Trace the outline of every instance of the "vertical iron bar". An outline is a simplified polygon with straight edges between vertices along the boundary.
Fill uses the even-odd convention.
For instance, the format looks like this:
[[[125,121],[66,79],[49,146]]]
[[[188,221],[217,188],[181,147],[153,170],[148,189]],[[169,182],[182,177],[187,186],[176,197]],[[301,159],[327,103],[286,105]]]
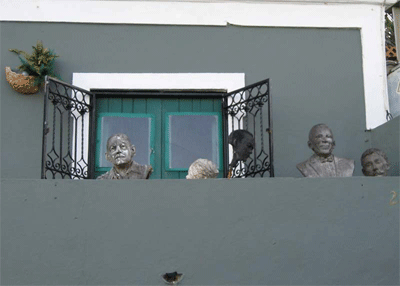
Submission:
[[[254,114],[254,115],[250,113],[248,114],[252,115],[253,119],[253,133],[254,143],[253,154],[253,158],[254,172],[258,171],[257,170],[257,141],[256,143],[257,139],[256,126],[256,122],[257,110]],[[254,104],[253,109],[256,104],[257,104],[254,100]],[[249,165],[249,169],[250,171],[250,167]]]
[[[96,110],[96,95],[94,94],[90,97],[91,107],[89,113],[89,132],[88,153],[88,179],[94,179],[95,161],[95,142],[96,142],[95,138],[96,122],[95,118]]]
[[[81,135],[81,159],[80,161],[85,163],[84,156],[84,118],[85,120],[84,115],[86,114],[82,112],[81,118],[82,118]],[[85,167],[84,167],[80,170],[82,170],[81,178],[84,178],[84,171]],[[86,163],[86,167],[87,169],[87,165]]]
[[[229,156],[228,147],[229,149],[228,142],[228,117],[227,102],[228,98],[224,95],[222,99],[222,104],[221,102],[223,114],[222,120],[223,118],[223,178],[227,178],[229,170]]]
[[[67,118],[68,126],[68,133],[67,137],[68,143],[67,148],[67,153],[71,160],[71,162],[67,163],[67,168],[68,172],[72,174],[72,166],[71,145],[71,125],[72,115],[71,108],[73,107],[68,106]],[[67,103],[70,104],[70,102]],[[72,176],[71,177],[72,179]]]
[[[269,141],[270,164],[270,177],[274,177],[274,167],[273,140],[273,130],[272,111],[272,99],[270,85],[270,80],[268,80],[268,113]]]
[[[78,122],[79,116],[74,116],[74,126],[75,124],[74,133],[74,143],[73,141],[74,147],[74,166],[75,176],[77,173],[77,140],[78,142],[77,138]],[[77,110],[75,107],[75,111],[77,112]]]
[[[263,105],[264,107],[263,103],[260,107],[259,111],[260,113],[260,130],[259,128],[260,133],[260,137],[261,149],[260,154],[264,153],[265,155],[264,145],[264,141],[263,136],[264,132],[263,127]],[[265,162],[263,160],[259,160],[261,161],[261,169],[262,171],[264,167],[263,163]],[[265,172],[264,170],[260,175],[260,177],[263,177]],[[262,98],[261,101],[260,103],[262,103]]]
[[[56,105],[57,103],[54,99],[53,104],[53,123],[52,140],[52,150],[54,150],[54,152],[57,156],[57,154],[55,150],[55,139],[56,121]],[[57,169],[56,166],[56,159],[58,158],[55,158],[54,163],[54,168]],[[53,179],[55,179],[55,172],[53,172]]]
[[[59,110],[60,116],[60,137],[59,135],[60,140],[59,144],[60,152],[60,171],[62,171],[63,161],[63,157],[62,155],[63,151],[62,147],[63,148],[62,144],[63,140],[63,113],[60,109],[56,108]],[[64,178],[64,176],[61,177]],[[62,107],[62,104],[61,105]]]
[[[263,133],[264,135],[263,126],[263,106],[265,105],[261,105],[259,110],[260,114],[260,135],[261,149],[261,153],[266,151],[264,149],[264,144]]]
[[[43,121],[43,129],[42,146],[42,150],[41,175],[41,179],[45,179],[46,178],[45,171],[47,143],[47,134],[48,130],[47,115],[47,106],[49,90],[49,85],[48,76],[46,76],[45,79],[45,89],[44,102]]]

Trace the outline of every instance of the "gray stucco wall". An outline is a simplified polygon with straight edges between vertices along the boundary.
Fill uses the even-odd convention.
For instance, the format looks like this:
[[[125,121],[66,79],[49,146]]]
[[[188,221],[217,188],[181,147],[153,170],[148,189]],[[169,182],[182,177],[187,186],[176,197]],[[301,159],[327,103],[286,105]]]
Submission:
[[[400,138],[400,117],[396,117],[388,122],[372,130],[371,135],[371,143],[372,147],[380,149],[386,153],[390,161],[391,165],[388,175],[395,176],[400,176],[399,164],[400,160],[399,149],[400,151],[400,146],[399,142]]]
[[[359,178],[317,179],[289,178],[190,180],[120,181],[27,180],[7,179],[1,180],[1,285],[165,285],[160,278],[162,273],[177,271],[185,275],[182,285],[399,285],[399,205],[389,205],[392,191],[399,191],[399,178]]]
[[[25,96],[14,92],[6,82],[4,66],[16,67],[20,62],[7,48],[16,48],[29,51],[38,39],[43,40],[45,46],[54,49],[61,57],[57,60],[58,70],[64,81],[71,82],[73,72],[146,73],[199,73],[206,72],[221,73],[242,72],[246,74],[246,85],[270,77],[273,100],[273,110],[276,176],[301,176],[294,166],[312,155],[307,146],[308,130],[315,124],[324,122],[332,128],[336,141],[335,155],[356,159],[355,175],[362,175],[359,159],[363,150],[370,147],[369,135],[364,133],[365,125],[365,110],[363,88],[360,32],[356,29],[327,29],[236,27],[203,27],[81,24],[53,23],[25,23],[3,22],[0,26],[2,48],[0,53],[1,65],[0,75],[1,117],[1,145],[2,161],[1,176],[5,178],[40,178],[43,95]]]

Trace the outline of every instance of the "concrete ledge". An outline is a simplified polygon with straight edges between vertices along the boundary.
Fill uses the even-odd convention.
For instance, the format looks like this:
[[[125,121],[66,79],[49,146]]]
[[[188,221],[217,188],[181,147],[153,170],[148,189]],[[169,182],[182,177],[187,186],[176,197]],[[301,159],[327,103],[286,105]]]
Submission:
[[[399,192],[399,177],[378,178],[354,177],[339,179],[304,179],[282,178],[264,179],[164,180],[140,181],[1,180],[1,284],[24,285],[165,285],[159,276],[166,272],[178,271],[185,275],[181,285],[278,285],[330,285],[334,284],[359,285],[399,285],[399,204],[389,204],[393,191]]]

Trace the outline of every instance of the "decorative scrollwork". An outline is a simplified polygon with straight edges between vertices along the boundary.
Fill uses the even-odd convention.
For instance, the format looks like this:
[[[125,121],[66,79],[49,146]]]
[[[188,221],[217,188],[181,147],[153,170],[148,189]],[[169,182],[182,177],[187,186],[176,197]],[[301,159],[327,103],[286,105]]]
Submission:
[[[232,170],[232,178],[263,176],[268,172],[270,176],[274,176],[273,167],[271,160],[272,156],[272,127],[269,123],[273,122],[269,112],[271,108],[269,97],[269,79],[245,87],[227,94],[225,101],[224,113],[226,122],[229,122],[229,133],[238,129],[243,129],[248,131],[254,135],[255,143],[254,153],[244,162],[239,162]],[[267,121],[263,121],[263,113],[267,113]],[[264,136],[268,136],[269,140],[264,140]],[[264,128],[266,122],[268,126]],[[271,132],[265,132],[269,129]]]
[[[51,104],[52,108],[48,108],[46,103],[45,118],[45,122],[52,127],[51,132],[43,132],[43,139],[50,151],[44,151],[43,157],[47,159],[42,162],[42,178],[64,178],[81,179],[88,178],[88,162],[87,158],[81,158],[81,151],[78,158],[77,148],[84,145],[83,141],[88,142],[81,134],[78,134],[78,128],[88,116],[94,116],[91,114],[93,99],[93,95],[89,92],[52,78],[47,78],[46,83],[46,102]]]

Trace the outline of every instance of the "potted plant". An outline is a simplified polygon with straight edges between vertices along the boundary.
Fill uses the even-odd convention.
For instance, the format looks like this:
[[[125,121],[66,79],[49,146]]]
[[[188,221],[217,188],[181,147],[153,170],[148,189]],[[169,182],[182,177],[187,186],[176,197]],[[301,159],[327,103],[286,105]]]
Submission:
[[[17,49],[9,49],[9,51],[17,54],[21,62],[21,65],[17,67],[20,73],[13,72],[10,67],[6,67],[6,78],[12,88],[18,92],[25,94],[30,94],[37,93],[44,82],[46,75],[54,77],[59,77],[54,73],[55,64],[55,60],[58,56],[53,51],[43,47],[43,43],[39,40],[36,46],[32,46],[33,50],[32,55]]]

